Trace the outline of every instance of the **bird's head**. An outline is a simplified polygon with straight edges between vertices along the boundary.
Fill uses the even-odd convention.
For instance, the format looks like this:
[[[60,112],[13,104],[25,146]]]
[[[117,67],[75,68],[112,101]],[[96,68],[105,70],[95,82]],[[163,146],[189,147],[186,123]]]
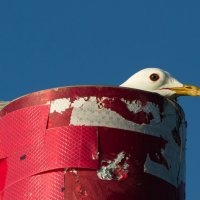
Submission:
[[[122,84],[120,86],[124,87],[128,87],[157,93],[163,96],[170,98],[175,98],[179,96],[200,96],[200,88],[192,85],[183,84],[178,81],[169,74],[169,73],[158,68],[147,68],[138,72],[133,75],[126,81]]]

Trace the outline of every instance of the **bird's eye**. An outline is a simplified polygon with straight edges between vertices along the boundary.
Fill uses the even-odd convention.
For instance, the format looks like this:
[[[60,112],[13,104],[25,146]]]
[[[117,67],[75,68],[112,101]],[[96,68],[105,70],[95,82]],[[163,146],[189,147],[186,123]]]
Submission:
[[[158,74],[154,73],[152,74],[151,74],[149,78],[151,79],[149,80],[156,81],[160,79],[158,78],[160,78]]]

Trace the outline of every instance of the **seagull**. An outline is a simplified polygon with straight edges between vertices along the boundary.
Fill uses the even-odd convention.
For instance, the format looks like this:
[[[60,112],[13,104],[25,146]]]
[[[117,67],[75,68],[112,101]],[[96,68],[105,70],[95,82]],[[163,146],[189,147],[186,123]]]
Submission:
[[[124,87],[125,87],[143,90],[160,94],[161,95],[170,99],[176,100],[177,97],[182,96],[200,96],[200,88],[196,86],[192,85],[184,84],[181,83],[172,76],[167,72],[159,68],[146,68],[138,72],[133,75],[126,81],[119,86]]]

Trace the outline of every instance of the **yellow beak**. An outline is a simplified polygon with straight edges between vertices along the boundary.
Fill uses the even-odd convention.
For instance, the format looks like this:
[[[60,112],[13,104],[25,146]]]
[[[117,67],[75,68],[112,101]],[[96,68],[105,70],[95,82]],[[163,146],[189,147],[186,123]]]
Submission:
[[[183,87],[177,87],[167,88],[173,91],[179,96],[200,96],[200,88],[196,86],[184,84]]]

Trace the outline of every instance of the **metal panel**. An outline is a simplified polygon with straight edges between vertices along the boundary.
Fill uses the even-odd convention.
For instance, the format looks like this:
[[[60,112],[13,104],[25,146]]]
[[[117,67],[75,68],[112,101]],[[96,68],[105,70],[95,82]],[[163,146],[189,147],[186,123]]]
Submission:
[[[119,200],[123,199],[130,200],[134,199],[141,200],[151,199],[156,200],[184,200],[185,168],[185,122],[183,110],[174,102],[152,93],[131,89],[115,87],[92,86],[66,87],[47,90],[30,94],[15,100],[9,104],[0,111],[0,153],[2,159],[0,163],[0,176],[4,178],[0,181],[2,200],[49,199],[62,199],[79,200]],[[54,178],[50,178],[53,182],[47,180],[53,173],[57,179],[57,185]]]

